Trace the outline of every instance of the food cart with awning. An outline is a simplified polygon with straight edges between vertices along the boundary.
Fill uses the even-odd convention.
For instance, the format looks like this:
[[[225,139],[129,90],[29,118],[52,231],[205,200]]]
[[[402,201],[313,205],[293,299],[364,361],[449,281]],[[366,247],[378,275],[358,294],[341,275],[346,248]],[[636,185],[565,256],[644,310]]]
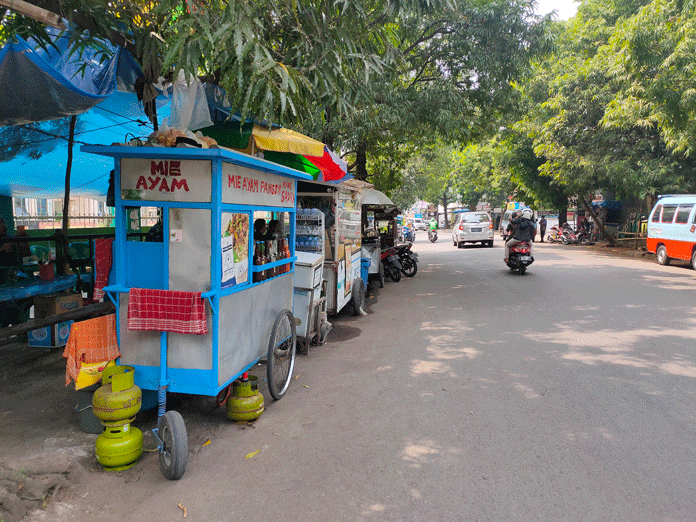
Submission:
[[[373,185],[352,179],[338,184],[309,181],[298,181],[297,212],[314,211],[322,215],[323,229],[321,233],[321,243],[325,258],[323,275],[326,282],[326,300],[327,312],[332,315],[338,314],[348,303],[352,303],[353,311],[356,315],[364,314],[365,287],[361,275],[362,258],[361,247],[362,230],[361,217],[360,189]]]
[[[373,188],[365,188],[360,191],[361,198],[362,220],[363,227],[362,240],[362,257],[370,260],[368,273],[372,275],[378,275],[382,287],[384,280],[384,269],[381,262],[381,255],[383,251],[394,247],[397,239],[397,222],[398,210],[390,198],[383,193]]]

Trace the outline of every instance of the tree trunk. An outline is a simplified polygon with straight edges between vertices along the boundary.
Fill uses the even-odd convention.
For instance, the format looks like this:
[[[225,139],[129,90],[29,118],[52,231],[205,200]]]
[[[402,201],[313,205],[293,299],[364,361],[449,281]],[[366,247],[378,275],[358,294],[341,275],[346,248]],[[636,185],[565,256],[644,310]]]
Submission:
[[[73,151],[76,121],[76,117],[74,114],[70,120],[68,147],[68,155],[66,167],[65,182],[62,223],[61,232],[56,234],[56,247],[57,275],[64,275],[66,272],[66,266],[69,260],[68,245],[69,212],[70,198],[70,186],[71,170],[73,158]]]
[[[359,142],[357,148],[356,153],[356,157],[354,177],[359,180],[366,181],[367,178],[366,161],[367,142]]]
[[[448,206],[447,194],[443,192],[443,199],[444,219],[444,227],[442,228],[447,228],[448,226],[448,216],[447,212]],[[438,227],[439,225],[439,215],[438,217]]]
[[[568,207],[566,203],[565,205],[559,206],[558,211],[558,215],[559,227],[566,223],[567,223],[567,213]]]
[[[579,199],[586,211],[591,216],[594,223],[599,230],[603,238],[607,241],[610,246],[615,246],[616,242],[612,236],[608,234],[603,224],[588,202],[584,195],[579,195]]]

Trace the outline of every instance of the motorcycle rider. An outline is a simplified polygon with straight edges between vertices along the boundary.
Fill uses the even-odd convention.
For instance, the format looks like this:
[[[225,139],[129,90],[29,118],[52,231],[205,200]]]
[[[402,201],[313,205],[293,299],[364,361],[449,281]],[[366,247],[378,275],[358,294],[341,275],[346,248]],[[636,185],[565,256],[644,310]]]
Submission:
[[[510,247],[522,242],[530,243],[530,257],[532,254],[532,235],[535,231],[535,225],[532,223],[533,213],[530,208],[524,208],[521,212],[513,213],[508,226],[508,230],[510,239],[505,243],[505,255],[504,262],[507,264],[509,260],[509,253]]]
[[[431,242],[435,242],[437,239],[437,230],[438,228],[436,219],[434,217],[430,219],[429,225],[428,238]]]

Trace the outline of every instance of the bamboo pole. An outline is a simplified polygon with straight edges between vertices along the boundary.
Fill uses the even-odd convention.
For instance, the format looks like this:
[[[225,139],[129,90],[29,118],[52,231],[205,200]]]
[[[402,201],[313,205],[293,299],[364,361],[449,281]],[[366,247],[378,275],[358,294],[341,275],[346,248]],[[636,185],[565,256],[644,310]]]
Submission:
[[[23,0],[0,0],[0,6],[8,8],[20,14],[59,29],[64,30],[67,28],[60,15],[34,5]]]

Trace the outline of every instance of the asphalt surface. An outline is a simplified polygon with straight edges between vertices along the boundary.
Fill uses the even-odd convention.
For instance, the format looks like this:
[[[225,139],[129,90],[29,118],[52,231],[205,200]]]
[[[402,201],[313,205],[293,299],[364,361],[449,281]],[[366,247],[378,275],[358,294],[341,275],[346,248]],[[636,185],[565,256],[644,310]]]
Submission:
[[[685,265],[663,267],[641,260],[606,257],[579,247],[536,244],[535,262],[524,277],[510,272],[503,264],[499,238],[494,248],[455,248],[446,232],[432,245],[422,233],[413,248],[421,255],[417,276],[371,287],[365,317],[339,316],[325,346],[311,348],[308,356],[299,356],[290,390],[280,402],[273,402],[264,388],[266,411],[253,426],[234,425],[207,400],[185,397],[174,403],[187,421],[191,453],[186,474],[179,482],[166,481],[159,473],[156,453],[147,453],[131,471],[111,473],[92,468],[88,483],[69,492],[29,520],[120,521],[124,520],[181,521],[186,507],[187,522],[264,520],[319,521],[696,521],[696,352],[695,273]],[[143,429],[152,424],[152,416],[139,418]]]

